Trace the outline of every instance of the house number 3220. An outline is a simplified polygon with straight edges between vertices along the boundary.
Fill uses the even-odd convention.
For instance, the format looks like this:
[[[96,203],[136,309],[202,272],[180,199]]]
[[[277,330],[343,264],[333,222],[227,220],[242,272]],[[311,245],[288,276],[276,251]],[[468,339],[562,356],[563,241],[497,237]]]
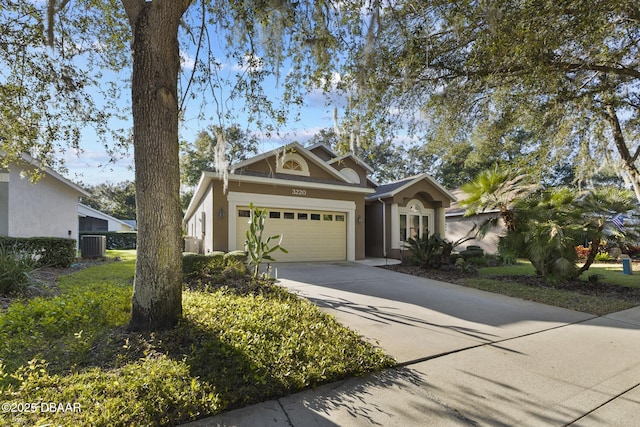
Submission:
[[[292,189],[292,193],[291,194],[295,196],[306,196],[306,190],[302,189]]]

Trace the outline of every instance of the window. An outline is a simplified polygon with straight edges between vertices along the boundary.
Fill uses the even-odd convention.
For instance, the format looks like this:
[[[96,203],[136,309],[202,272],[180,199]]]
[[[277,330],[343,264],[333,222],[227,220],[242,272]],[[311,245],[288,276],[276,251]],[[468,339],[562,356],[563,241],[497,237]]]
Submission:
[[[298,220],[307,220],[308,218],[308,214],[306,213],[299,213],[297,214]]]
[[[422,221],[421,236],[429,236],[429,217],[427,216],[422,216]]]
[[[284,219],[294,219],[295,217],[294,213],[292,212],[284,212]]]
[[[350,168],[344,168],[340,170],[340,173],[353,183],[360,184],[360,177],[356,171]]]
[[[282,169],[289,170],[298,171],[302,171],[302,166],[297,162],[293,160],[289,160],[285,162],[284,163]]]
[[[323,220],[326,221],[333,221],[333,215],[331,214],[323,214]]]
[[[276,219],[282,218],[281,217],[281,213],[276,211],[270,211],[269,214],[269,218]]]
[[[320,214],[311,214],[311,220],[318,220],[319,222],[320,218]]]
[[[293,152],[284,152],[276,161],[276,172],[279,173],[304,176],[310,176],[309,167],[304,157],[297,153]]]
[[[410,229],[409,230],[409,237],[414,238],[414,239],[420,237],[420,216],[414,215],[410,215],[409,218]]]
[[[340,222],[344,222],[345,220],[345,216],[343,215],[336,215],[335,218],[336,221]]]
[[[400,247],[410,238],[425,238],[433,233],[433,220],[434,210],[430,208],[425,208],[421,201],[413,199],[405,207],[399,206],[397,216],[392,219],[392,226],[396,229],[392,233],[396,247]]]
[[[249,218],[250,216],[250,211],[248,210],[239,210],[238,212],[238,216],[241,217]]]

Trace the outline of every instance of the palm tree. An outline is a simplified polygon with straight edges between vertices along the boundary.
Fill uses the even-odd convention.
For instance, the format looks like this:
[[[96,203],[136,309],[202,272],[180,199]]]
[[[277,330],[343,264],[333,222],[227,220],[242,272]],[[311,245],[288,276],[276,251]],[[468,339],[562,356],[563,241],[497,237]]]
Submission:
[[[516,227],[516,215],[513,209],[514,202],[532,193],[537,189],[538,185],[529,183],[530,179],[528,175],[510,171],[499,170],[497,166],[492,169],[481,172],[474,181],[464,185],[460,188],[469,196],[459,204],[467,209],[464,216],[474,216],[487,210],[499,209],[500,217],[504,222],[507,231],[514,231]],[[481,233],[487,230],[488,226],[495,225],[495,220],[489,220],[480,227]]]

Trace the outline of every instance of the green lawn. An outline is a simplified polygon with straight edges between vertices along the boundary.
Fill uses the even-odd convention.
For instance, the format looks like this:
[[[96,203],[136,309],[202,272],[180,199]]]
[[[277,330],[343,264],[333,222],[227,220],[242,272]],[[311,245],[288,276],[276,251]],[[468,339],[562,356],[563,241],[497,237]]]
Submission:
[[[530,286],[517,278],[519,277],[535,276],[535,271],[532,265],[527,261],[520,260],[517,265],[480,268],[478,277],[462,279],[456,282],[461,285],[514,297],[598,315],[602,315],[627,309],[638,305],[639,302],[620,297],[612,293],[604,293],[600,295],[591,295],[566,289],[542,286]],[[633,275],[622,275],[622,267],[618,264],[595,264],[579,278],[586,282],[590,276],[595,274],[599,275],[598,282],[628,287],[640,288],[640,272],[635,271]],[[496,279],[497,276],[513,276],[510,280]]]
[[[622,266],[619,262],[614,264],[593,264],[588,271],[582,274],[579,279],[582,280],[587,280],[590,275],[596,274],[600,276],[600,281],[603,282],[624,286],[640,288],[640,271],[634,271],[632,275],[626,275],[622,273]],[[486,277],[504,275],[535,275],[535,271],[530,262],[523,260],[519,260],[518,264],[512,265],[493,267],[488,267],[480,269],[480,277]],[[637,269],[637,263],[633,266]]]
[[[3,413],[0,425],[103,425],[175,425],[244,405],[284,395],[319,384],[393,365],[394,361],[372,346],[361,341],[355,332],[345,329],[332,317],[322,313],[310,303],[275,287],[265,287],[263,292],[240,295],[227,289],[211,290],[185,290],[183,294],[184,317],[179,326],[170,331],[151,334],[128,333],[125,328],[129,316],[135,253],[127,251],[109,252],[109,256],[119,256],[122,261],[91,267],[60,278],[59,295],[52,298],[37,297],[23,302],[14,302],[0,317],[0,401],[16,406],[22,402],[57,402],[65,405],[66,412]]]

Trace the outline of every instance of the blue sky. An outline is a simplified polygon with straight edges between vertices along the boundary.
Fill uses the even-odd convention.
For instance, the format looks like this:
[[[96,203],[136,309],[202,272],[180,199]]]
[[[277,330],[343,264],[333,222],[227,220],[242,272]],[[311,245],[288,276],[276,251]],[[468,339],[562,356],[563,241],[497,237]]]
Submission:
[[[63,156],[67,170],[65,174],[68,178],[88,186],[108,182],[116,183],[121,181],[134,179],[132,147],[114,162],[101,143],[97,141],[97,137],[92,129],[86,127],[82,133],[82,146],[83,152],[79,154],[69,151]],[[334,94],[328,97],[319,90],[311,90],[304,98],[304,105],[291,112],[289,122],[268,138],[253,127],[248,127],[259,138],[261,153],[293,141],[305,143],[322,129],[334,126],[334,107],[344,108],[344,99]],[[202,99],[190,99],[186,106],[184,119],[180,124],[180,141],[193,142],[198,132],[205,129],[212,124],[219,124],[219,122],[201,118]],[[243,102],[235,101],[228,109],[233,118],[223,121],[225,126],[237,123],[242,127],[248,126],[246,116],[242,111]],[[226,63],[221,64],[218,71],[222,78],[233,78],[244,70],[240,66],[228,58]],[[283,89],[281,84],[276,84],[275,78],[271,77],[266,79],[263,85],[266,95],[273,99],[278,99]],[[189,73],[193,66],[193,60],[188,53],[182,52],[182,62],[183,72]],[[126,80],[131,70],[125,70],[121,76],[105,73],[108,78]],[[208,95],[206,111],[209,115],[215,112],[215,106]],[[122,102],[129,106],[129,89],[123,89]],[[131,121],[125,122],[115,121],[112,126],[131,128]],[[96,93],[96,101],[101,96]],[[296,112],[300,114],[294,119]],[[335,78],[339,78],[336,73]]]
[[[116,183],[121,181],[134,179],[133,162],[133,148],[129,148],[129,153],[113,162],[104,147],[98,142],[95,134],[91,128],[83,129],[82,138],[82,148],[84,152],[77,155],[70,151],[64,155],[65,165],[68,171],[65,175],[72,180],[88,185],[94,185],[106,182]],[[255,132],[260,142],[260,151],[264,152],[293,141],[304,143],[314,136],[321,129],[334,126],[333,111],[333,105],[326,105],[328,99],[319,91],[313,91],[305,96],[305,103],[299,110],[299,120],[291,120],[279,130],[278,135],[274,134],[268,138],[259,132]],[[180,125],[180,138],[191,143],[199,131],[204,130],[208,125],[216,123],[198,118],[199,106],[199,100],[194,100],[187,106],[185,118]],[[233,113],[237,115],[237,120],[229,121],[229,125],[237,122],[242,126],[246,126],[246,118],[241,112],[241,105],[237,104]],[[278,91],[275,86],[266,92],[274,96]],[[130,127],[131,123],[124,122],[118,125]]]

